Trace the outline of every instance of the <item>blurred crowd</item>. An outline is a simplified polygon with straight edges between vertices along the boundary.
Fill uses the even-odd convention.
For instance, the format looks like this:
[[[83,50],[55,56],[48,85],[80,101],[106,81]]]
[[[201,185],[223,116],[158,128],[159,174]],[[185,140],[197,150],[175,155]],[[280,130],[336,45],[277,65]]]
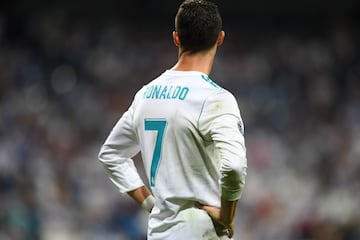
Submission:
[[[24,239],[65,240],[99,239],[136,240],[145,239],[147,214],[128,197],[118,194],[97,159],[99,148],[112,127],[130,104],[134,93],[142,86],[176,63],[177,51],[171,40],[172,26],[161,28],[112,20],[98,22],[70,19],[61,14],[52,14],[14,21],[0,15],[0,240]],[[225,43],[219,49],[211,77],[216,82],[233,92],[238,99],[244,122],[249,167],[246,187],[238,209],[235,240],[360,240],[360,30],[344,20],[311,30],[299,26],[288,29],[239,27],[235,24],[228,27]],[[135,160],[145,181],[140,157],[136,155]]]

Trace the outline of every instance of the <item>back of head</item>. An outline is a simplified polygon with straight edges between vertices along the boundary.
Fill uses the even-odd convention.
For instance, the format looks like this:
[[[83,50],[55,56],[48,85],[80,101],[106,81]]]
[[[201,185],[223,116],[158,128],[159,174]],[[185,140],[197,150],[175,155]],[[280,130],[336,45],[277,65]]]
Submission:
[[[205,0],[185,0],[180,6],[177,14],[175,20],[175,29],[179,36],[181,44],[182,50],[193,54],[199,52],[208,50],[213,47],[217,40],[219,32],[222,30],[222,20],[217,6],[213,2]]]

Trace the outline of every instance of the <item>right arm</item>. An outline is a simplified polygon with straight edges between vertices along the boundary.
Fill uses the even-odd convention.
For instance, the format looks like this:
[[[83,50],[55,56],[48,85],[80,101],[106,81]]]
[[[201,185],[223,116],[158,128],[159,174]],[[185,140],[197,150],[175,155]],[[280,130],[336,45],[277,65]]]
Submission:
[[[213,141],[219,153],[219,157],[221,161],[220,170],[220,177],[219,181],[221,193],[220,192],[221,204],[220,208],[213,206],[203,205],[199,204],[198,207],[206,211],[216,221],[228,229],[228,234],[231,238],[233,234],[234,221],[237,204],[244,187],[247,167],[246,150],[243,132],[243,125],[242,121],[236,100],[230,93],[221,91],[210,98],[206,101],[199,123],[201,127],[200,129],[204,136],[208,140]]]
[[[198,203],[197,207],[204,210],[208,213],[210,217],[223,226],[227,232],[224,232],[231,238],[234,234],[234,221],[238,200],[233,201],[229,201],[222,198],[221,199],[221,207],[219,208],[214,206],[204,205]]]

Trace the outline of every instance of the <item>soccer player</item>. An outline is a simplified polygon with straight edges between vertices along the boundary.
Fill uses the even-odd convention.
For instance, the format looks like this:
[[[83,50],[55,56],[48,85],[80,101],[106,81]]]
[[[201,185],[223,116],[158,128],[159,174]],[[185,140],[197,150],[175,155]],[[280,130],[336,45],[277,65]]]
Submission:
[[[247,165],[243,123],[237,102],[231,93],[218,85],[209,78],[217,48],[223,42],[225,34],[222,30],[222,21],[217,7],[213,2],[202,0],[187,0],[181,4],[175,18],[175,30],[173,34],[173,40],[178,49],[178,61],[174,66],[146,85],[137,92],[129,109],[124,113],[111,132],[100,150],[99,159],[120,193],[127,193],[146,210],[150,212],[148,224],[148,240],[175,240],[230,239],[234,233],[234,219],[237,203],[244,188]],[[140,150],[150,189],[146,186],[140,177],[132,159]]]

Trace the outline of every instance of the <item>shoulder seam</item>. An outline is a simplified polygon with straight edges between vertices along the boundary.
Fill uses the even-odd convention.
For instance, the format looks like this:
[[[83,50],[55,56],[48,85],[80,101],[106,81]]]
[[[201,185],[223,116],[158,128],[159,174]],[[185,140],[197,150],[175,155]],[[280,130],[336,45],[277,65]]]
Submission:
[[[214,87],[217,88],[221,88],[219,89],[223,88],[216,83],[209,77],[203,74],[201,74],[202,79],[206,81],[206,82],[210,84]]]

